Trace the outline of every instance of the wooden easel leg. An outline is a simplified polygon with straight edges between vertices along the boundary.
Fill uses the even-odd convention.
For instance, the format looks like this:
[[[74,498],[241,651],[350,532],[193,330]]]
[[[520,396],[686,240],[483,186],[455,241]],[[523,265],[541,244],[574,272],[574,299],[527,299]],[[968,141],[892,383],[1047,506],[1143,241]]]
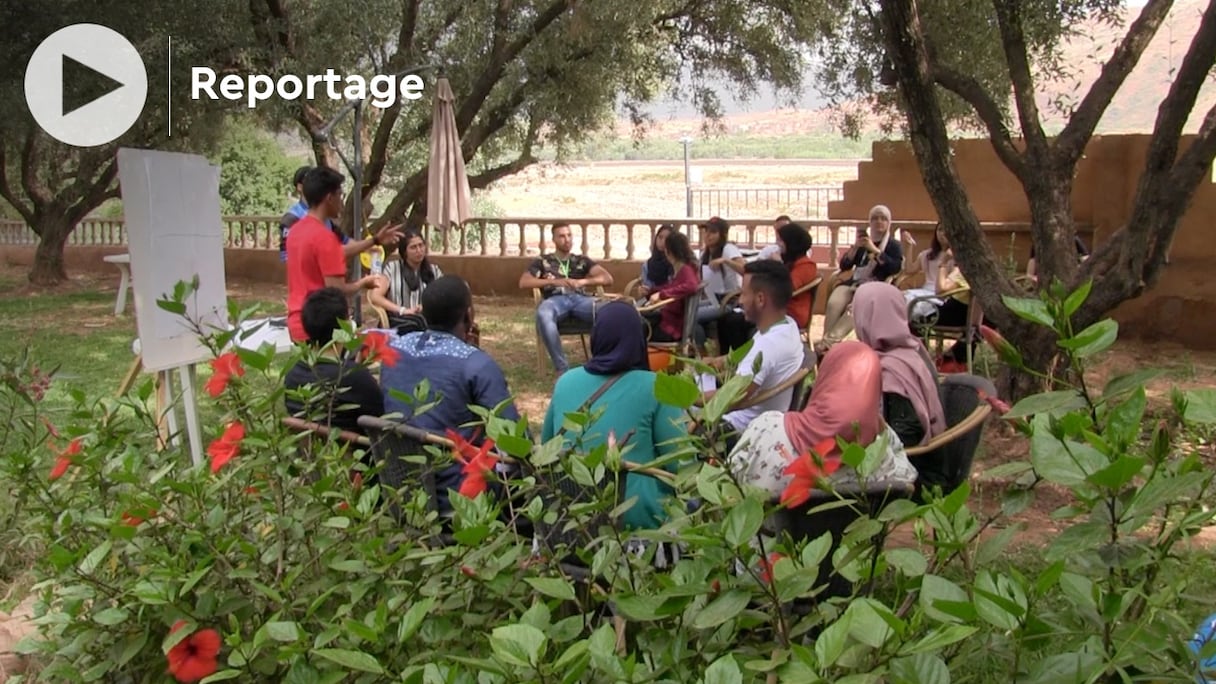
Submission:
[[[156,413],[158,428],[157,449],[162,450],[177,442],[177,423],[172,396],[172,381],[169,371],[159,371],[156,375],[155,395],[156,399]]]
[[[121,397],[127,394],[131,389],[142,369],[142,355],[136,355],[136,356],[123,378],[116,396]]]

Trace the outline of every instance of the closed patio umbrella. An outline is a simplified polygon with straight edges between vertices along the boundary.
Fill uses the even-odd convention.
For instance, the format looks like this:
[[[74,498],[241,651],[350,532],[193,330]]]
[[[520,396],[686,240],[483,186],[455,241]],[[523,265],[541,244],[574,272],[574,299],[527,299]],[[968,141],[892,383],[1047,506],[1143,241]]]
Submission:
[[[427,193],[427,223],[433,228],[447,229],[454,224],[459,225],[470,216],[470,188],[461,149],[460,134],[456,126],[454,106],[454,96],[447,78],[440,78],[436,85],[433,109]]]

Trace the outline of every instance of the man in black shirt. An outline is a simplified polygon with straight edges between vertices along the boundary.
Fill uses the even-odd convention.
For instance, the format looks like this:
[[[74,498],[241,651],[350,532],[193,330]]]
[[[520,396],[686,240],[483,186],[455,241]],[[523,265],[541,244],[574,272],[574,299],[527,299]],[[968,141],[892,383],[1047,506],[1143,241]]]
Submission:
[[[369,370],[344,354],[340,348],[330,344],[335,330],[339,329],[340,321],[349,319],[347,299],[338,288],[328,287],[311,292],[304,303],[301,316],[309,344],[322,350],[314,366],[301,359],[289,370],[285,378],[285,405],[291,415],[342,430],[362,432],[356,421],[360,415],[382,416],[384,412],[383,395],[377,382]]]
[[[561,345],[557,324],[571,317],[590,323],[593,322],[595,298],[586,292],[588,287],[609,286],[614,282],[612,276],[608,271],[585,256],[571,253],[573,242],[572,233],[569,225],[560,223],[552,225],[551,232],[556,252],[537,257],[521,277],[519,283],[520,289],[539,288],[544,298],[537,311],[536,327],[559,375],[569,368]]]

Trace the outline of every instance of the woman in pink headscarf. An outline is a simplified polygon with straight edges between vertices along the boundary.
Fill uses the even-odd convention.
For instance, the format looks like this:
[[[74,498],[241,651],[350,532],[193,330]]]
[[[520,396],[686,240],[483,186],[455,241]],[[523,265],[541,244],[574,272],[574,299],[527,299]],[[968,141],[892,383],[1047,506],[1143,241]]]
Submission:
[[[906,446],[923,444],[946,429],[946,422],[936,380],[922,342],[910,332],[904,295],[895,287],[887,283],[875,282],[859,286],[852,305],[857,338],[878,353],[882,369],[882,412],[884,418]]]
[[[767,412],[754,419],[741,436],[738,444],[729,457],[730,467],[740,481],[765,489],[775,496],[781,496],[794,477],[786,471],[796,458],[812,450],[824,461],[840,456],[837,438],[869,447],[882,436],[886,439],[886,454],[870,479],[876,481],[912,483],[917,477],[898,439],[883,422],[880,412],[883,368],[876,352],[862,342],[846,341],[833,346],[822,361],[806,408],[797,412]],[[847,466],[839,468],[830,478],[835,489],[843,491],[860,489],[857,473]]]

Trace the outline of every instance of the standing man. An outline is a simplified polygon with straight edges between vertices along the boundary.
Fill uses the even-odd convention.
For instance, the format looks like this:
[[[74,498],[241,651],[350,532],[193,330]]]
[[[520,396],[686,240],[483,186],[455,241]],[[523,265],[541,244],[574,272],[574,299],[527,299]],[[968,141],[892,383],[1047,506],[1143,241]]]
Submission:
[[[614,278],[608,271],[585,256],[571,253],[573,245],[572,232],[568,224],[557,223],[550,228],[556,252],[536,258],[521,277],[519,283],[521,289],[540,288],[544,300],[537,309],[536,328],[559,376],[569,368],[561,345],[557,324],[571,316],[587,323],[593,322],[595,299],[585,291],[588,286],[611,286]]]
[[[280,259],[285,264],[287,260],[287,251],[286,242],[291,226],[306,215],[308,211],[307,203],[303,197],[303,183],[306,176],[313,167],[309,166],[302,166],[294,172],[292,184],[295,189],[298,201],[290,207],[280,220]]]
[[[401,235],[400,226],[385,226],[373,237],[350,242],[344,247],[336,233],[329,227],[331,222],[341,215],[344,206],[342,186],[345,178],[339,173],[326,167],[317,167],[307,172],[302,184],[302,193],[308,205],[308,213],[293,225],[287,239],[288,328],[292,341],[297,342],[308,340],[301,317],[304,302],[310,293],[325,287],[336,287],[348,296],[362,289],[371,289],[378,281],[379,275],[368,275],[355,282],[346,282],[346,259],[348,255],[360,253],[378,245],[395,245]]]

